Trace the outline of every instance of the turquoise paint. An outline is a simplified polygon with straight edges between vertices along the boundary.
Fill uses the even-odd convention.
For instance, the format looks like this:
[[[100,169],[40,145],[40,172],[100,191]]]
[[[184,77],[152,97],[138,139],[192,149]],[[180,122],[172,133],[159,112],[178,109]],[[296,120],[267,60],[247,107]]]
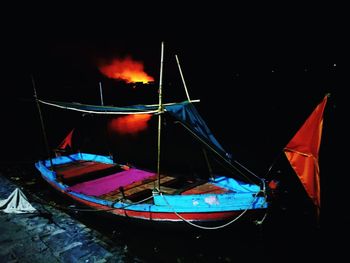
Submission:
[[[260,190],[259,186],[255,185],[245,184],[233,179],[222,176],[217,176],[211,183],[232,190],[232,192],[220,194],[175,195],[164,195],[156,194],[153,196],[154,200],[154,204],[132,204],[121,201],[113,202],[95,197],[73,192],[68,193],[80,199],[84,200],[105,206],[133,211],[150,212],[175,212],[184,213],[188,212],[195,213],[215,212],[238,211],[249,209],[260,209],[267,208],[267,203],[265,197],[256,197]],[[98,155],[82,153],[79,153],[68,156],[60,156],[52,159],[53,165],[58,165],[80,160],[93,161],[108,163],[114,163],[110,157]],[[36,162],[35,167],[52,183],[58,188],[65,191],[68,186],[56,181],[56,173],[49,169],[51,164],[49,160]]]

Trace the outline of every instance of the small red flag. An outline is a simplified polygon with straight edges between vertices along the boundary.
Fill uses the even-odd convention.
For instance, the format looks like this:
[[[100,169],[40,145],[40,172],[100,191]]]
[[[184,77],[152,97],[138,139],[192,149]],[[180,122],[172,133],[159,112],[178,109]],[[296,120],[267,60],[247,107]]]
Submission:
[[[60,144],[58,147],[58,149],[63,150],[67,148],[68,145],[71,149],[72,147],[72,137],[74,130],[75,129],[72,129],[62,142]]]

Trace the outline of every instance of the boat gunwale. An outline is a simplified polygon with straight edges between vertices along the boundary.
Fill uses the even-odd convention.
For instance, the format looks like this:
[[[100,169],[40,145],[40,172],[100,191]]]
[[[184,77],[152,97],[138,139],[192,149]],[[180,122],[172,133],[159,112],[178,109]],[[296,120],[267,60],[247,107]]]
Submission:
[[[115,210],[121,210],[130,212],[130,211],[148,214],[149,213],[153,214],[174,213],[174,209],[180,213],[197,213],[201,214],[206,213],[211,213],[234,212],[241,211],[246,209],[250,210],[263,209],[268,208],[264,198],[256,196],[258,193],[249,192],[243,193],[232,192],[222,193],[210,193],[186,195],[177,194],[175,195],[169,195],[163,192],[161,195],[157,194],[149,197],[158,200],[158,204],[146,203],[130,203],[130,201],[121,199],[122,200],[112,201],[101,198],[74,192],[68,190],[69,187],[61,182],[58,182],[54,172],[49,169],[45,164],[50,164],[47,162],[40,161],[35,164],[45,179],[47,181],[58,190],[63,193],[82,203],[86,203],[90,206],[100,210],[110,211],[115,214]],[[250,195],[256,199],[257,205],[250,206],[250,204],[245,206],[240,207],[232,204],[218,205],[209,205],[205,207],[183,206],[174,205],[173,200],[196,200],[200,198],[209,198],[218,197],[222,198],[225,197],[234,199],[238,196],[242,196],[243,195]],[[163,202],[159,202],[161,196],[164,199]],[[166,204],[170,201],[173,204]],[[80,155],[81,157],[85,155]]]

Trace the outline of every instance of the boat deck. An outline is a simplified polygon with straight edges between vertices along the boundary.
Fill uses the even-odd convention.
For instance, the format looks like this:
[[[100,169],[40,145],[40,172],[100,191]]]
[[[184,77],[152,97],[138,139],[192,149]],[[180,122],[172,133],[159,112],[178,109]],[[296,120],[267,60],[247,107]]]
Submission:
[[[72,163],[60,165],[55,167],[59,180],[70,185],[69,191],[95,196],[102,199],[112,201],[125,200],[129,200],[133,202],[137,202],[152,196],[152,192],[158,185],[158,176],[154,173],[134,168],[126,169],[122,169],[121,166],[113,164],[107,164],[91,161],[78,161]],[[229,190],[215,185],[205,180],[197,179],[186,179],[182,177],[164,175],[160,175],[160,189],[162,193],[173,195],[174,194],[182,195],[201,194],[213,193],[217,194],[222,193],[229,192]]]
[[[135,201],[143,196],[152,196],[152,191],[157,185],[157,177],[156,175],[145,180],[136,182],[126,186],[122,188],[115,189],[115,190],[103,195],[99,196],[99,198],[111,201],[114,201],[122,199],[126,199],[130,200]],[[160,182],[162,192],[169,194],[174,194],[177,189],[169,187],[163,186],[162,185],[167,183],[176,181],[177,179],[173,177],[161,175]]]
[[[59,180],[67,184],[71,184],[86,180],[97,179],[95,178],[101,177],[110,173],[123,170],[116,164],[108,164],[99,162],[89,161],[77,161],[66,164],[58,165],[55,166],[55,171]]]
[[[200,180],[194,181],[184,181],[179,184],[180,179],[175,177],[169,176],[161,175],[160,180],[160,192],[171,195],[176,194],[186,195],[197,194],[215,193],[216,194],[229,192],[228,189],[216,186],[211,183],[204,181]],[[152,195],[152,190],[158,185],[158,181],[157,176],[154,176],[145,180],[136,182],[121,188],[116,189],[106,194],[98,196],[99,198],[111,201],[115,201],[125,199],[132,201],[139,201],[148,197]]]

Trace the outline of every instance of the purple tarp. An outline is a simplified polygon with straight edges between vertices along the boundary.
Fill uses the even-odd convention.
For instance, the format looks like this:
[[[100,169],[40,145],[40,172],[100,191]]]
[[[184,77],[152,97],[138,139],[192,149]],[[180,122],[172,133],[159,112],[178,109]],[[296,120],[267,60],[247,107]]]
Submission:
[[[85,182],[77,184],[68,188],[68,191],[73,191],[75,192],[93,196],[99,196],[110,192],[119,188],[119,187],[123,187],[130,184],[147,178],[156,175],[153,173],[133,168],[131,169],[113,174],[105,177]]]

